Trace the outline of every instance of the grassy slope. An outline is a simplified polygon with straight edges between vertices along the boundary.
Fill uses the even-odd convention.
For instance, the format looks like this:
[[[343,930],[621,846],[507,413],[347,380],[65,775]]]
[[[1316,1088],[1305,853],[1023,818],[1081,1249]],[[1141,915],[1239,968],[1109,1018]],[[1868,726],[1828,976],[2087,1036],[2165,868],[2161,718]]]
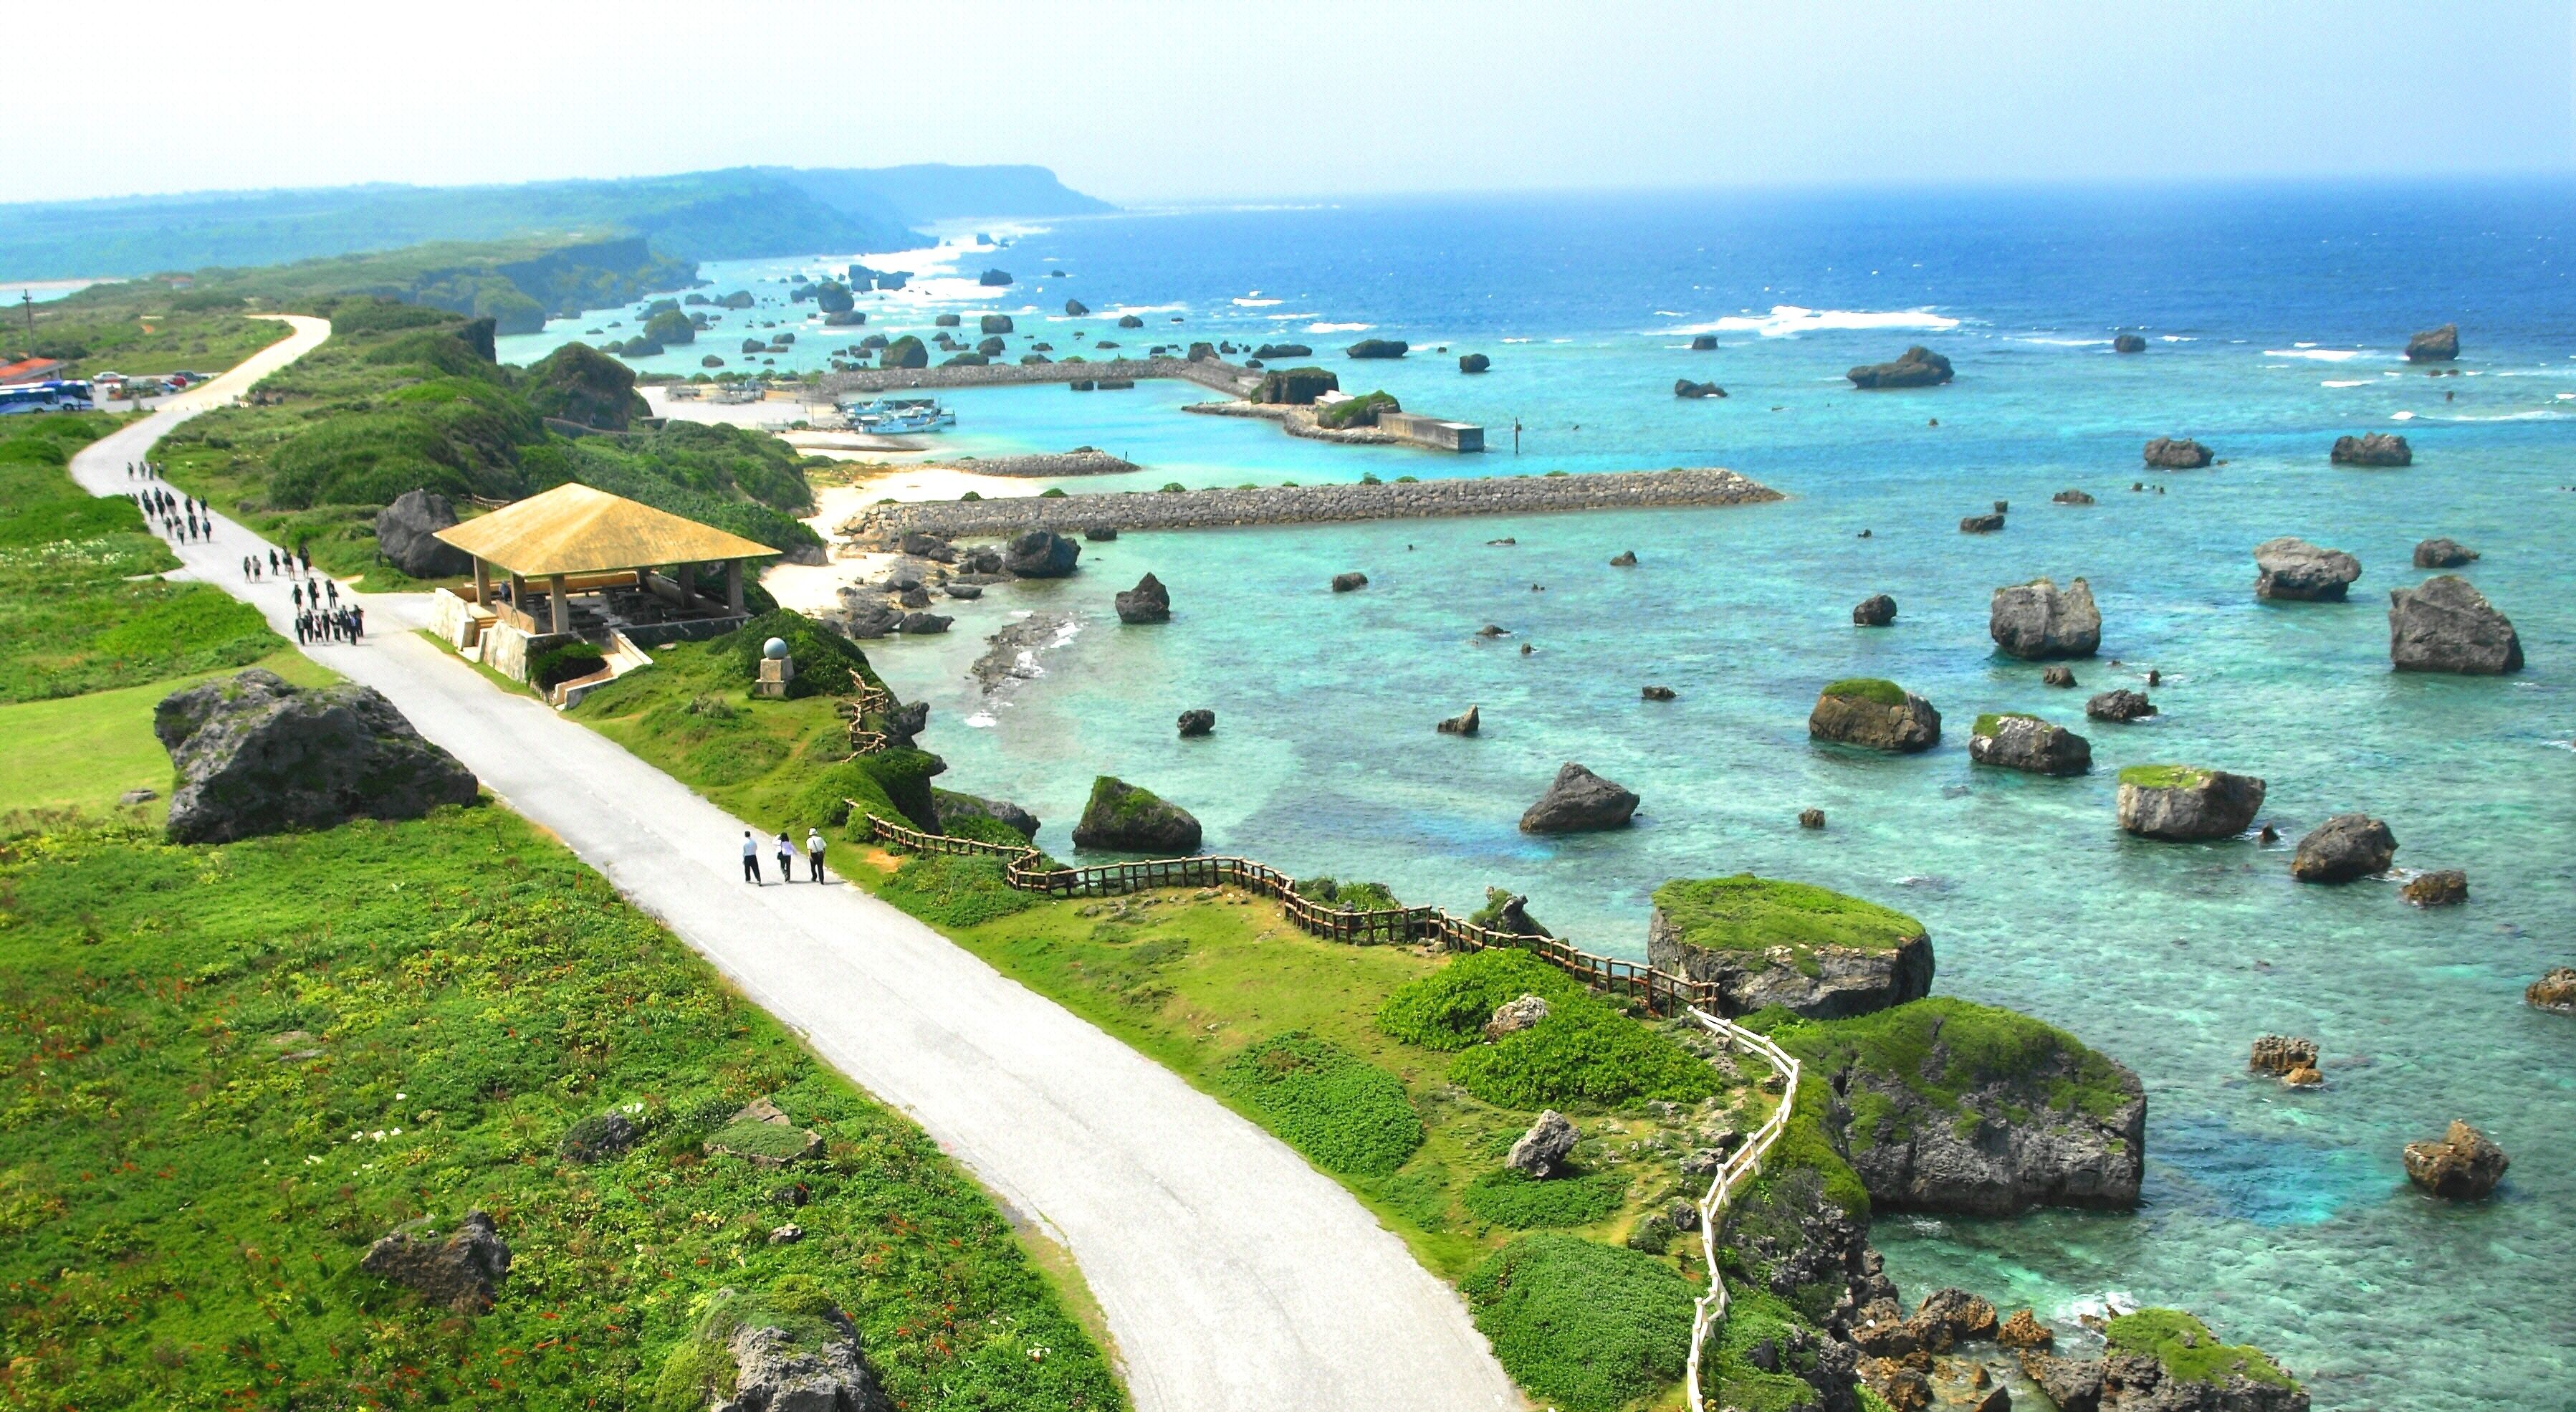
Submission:
[[[77,810],[95,814],[109,811],[123,792],[141,785],[166,796],[143,808],[142,817],[156,822],[166,814],[171,762],[152,731],[153,707],[172,691],[237,670],[216,671],[83,695],[0,705],[0,741],[7,741],[7,770],[0,774],[0,815],[19,810]],[[296,651],[282,649],[256,663],[299,685],[316,686],[334,682],[337,676]]]
[[[1886,951],[1926,934],[1922,923],[1904,913],[1815,886],[1741,874],[1724,878],[1669,881],[1652,894],[1655,907],[1688,944],[1708,949],[1758,951],[1785,944],[1804,950],[1824,946]]]

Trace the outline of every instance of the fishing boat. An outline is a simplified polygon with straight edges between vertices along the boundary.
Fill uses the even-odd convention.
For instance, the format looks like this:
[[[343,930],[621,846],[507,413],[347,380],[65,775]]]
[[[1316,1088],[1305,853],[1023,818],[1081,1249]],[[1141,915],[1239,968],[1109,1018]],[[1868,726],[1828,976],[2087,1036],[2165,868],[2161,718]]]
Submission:
[[[841,409],[854,429],[873,434],[893,435],[951,430],[958,423],[954,411],[942,408],[936,398],[883,398],[867,402],[842,404]]]

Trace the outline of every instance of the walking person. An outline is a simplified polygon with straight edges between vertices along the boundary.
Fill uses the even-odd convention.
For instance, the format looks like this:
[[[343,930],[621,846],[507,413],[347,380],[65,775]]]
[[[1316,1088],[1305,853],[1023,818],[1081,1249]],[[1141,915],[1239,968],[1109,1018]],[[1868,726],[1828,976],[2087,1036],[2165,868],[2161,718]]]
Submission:
[[[304,595],[301,585],[294,585],[290,590],[293,603],[300,613],[304,605]]]
[[[809,826],[809,833],[805,843],[809,868],[810,881],[819,885],[824,879],[825,842],[818,829]]]
[[[348,611],[350,615],[351,639],[353,643],[363,638],[363,607],[354,603]]]
[[[335,580],[323,580],[324,584],[332,606],[336,608],[338,603],[338,594]]]
[[[267,552],[267,561],[271,572],[278,572],[280,568],[278,551],[272,545]]]
[[[782,881],[792,883],[793,875],[794,850],[788,834],[783,831],[776,836],[774,847],[778,869],[782,877]]]
[[[745,880],[757,885],[762,885],[759,858],[759,844],[752,832],[744,830],[741,856]]]

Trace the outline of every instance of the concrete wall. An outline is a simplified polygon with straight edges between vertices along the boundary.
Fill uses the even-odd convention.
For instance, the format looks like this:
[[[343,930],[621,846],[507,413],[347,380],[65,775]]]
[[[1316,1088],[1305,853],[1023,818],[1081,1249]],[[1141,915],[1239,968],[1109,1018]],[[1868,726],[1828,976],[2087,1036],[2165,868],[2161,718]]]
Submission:
[[[1061,362],[1034,365],[1006,364],[902,370],[872,369],[823,375],[820,386],[833,396],[959,387],[1071,383],[1080,380],[1170,378],[1195,382],[1235,397],[1258,385],[1260,374],[1221,360],[1191,361],[1179,358],[1121,359]]]
[[[1484,434],[1481,426],[1413,413],[1381,413],[1377,417],[1377,425],[1410,444],[1458,452],[1481,452],[1484,448]]]

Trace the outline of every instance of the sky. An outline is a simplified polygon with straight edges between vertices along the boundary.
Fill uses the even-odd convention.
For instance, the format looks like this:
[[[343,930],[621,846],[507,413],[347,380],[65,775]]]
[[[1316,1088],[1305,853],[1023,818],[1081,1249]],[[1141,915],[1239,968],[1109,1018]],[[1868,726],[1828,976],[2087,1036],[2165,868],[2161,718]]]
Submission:
[[[345,1],[118,5],[116,23],[14,54],[5,88],[21,140],[0,170],[0,202],[383,181],[438,185],[663,173],[742,165],[867,166],[920,161],[1038,163],[1088,193],[1137,206],[1498,190],[2455,176],[2576,171],[2576,5],[2558,3],[2259,0],[2108,3],[1541,3],[913,0],[902,3],[349,3]]]

